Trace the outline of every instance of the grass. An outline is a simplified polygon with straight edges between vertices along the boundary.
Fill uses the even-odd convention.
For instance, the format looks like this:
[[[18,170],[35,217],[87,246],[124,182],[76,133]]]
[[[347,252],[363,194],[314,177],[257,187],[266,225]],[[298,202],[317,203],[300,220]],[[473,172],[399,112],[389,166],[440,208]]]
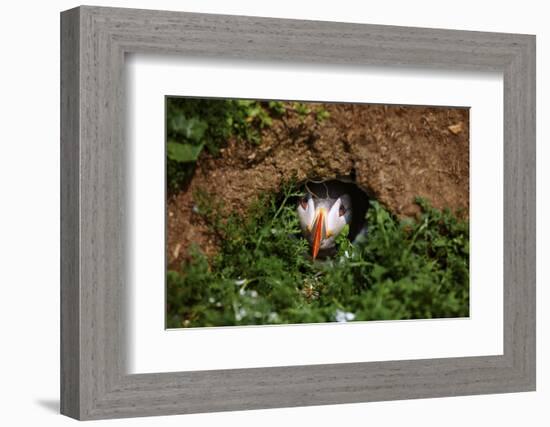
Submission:
[[[352,245],[343,232],[338,238],[338,255],[325,261],[312,261],[307,241],[302,238],[295,209],[295,198],[298,194],[292,185],[285,185],[281,195],[266,195],[251,207],[247,215],[222,218],[219,214],[221,209],[204,194],[198,196],[198,208],[221,243],[219,253],[209,260],[198,248],[191,248],[191,258],[182,265],[181,271],[168,271],[167,276],[167,328],[211,326],[306,323],[344,321],[464,317],[469,315],[469,226],[467,221],[460,220],[448,210],[440,211],[431,207],[425,200],[416,199],[423,213],[416,219],[400,220],[392,215],[376,201],[371,201],[367,216],[368,236]]]

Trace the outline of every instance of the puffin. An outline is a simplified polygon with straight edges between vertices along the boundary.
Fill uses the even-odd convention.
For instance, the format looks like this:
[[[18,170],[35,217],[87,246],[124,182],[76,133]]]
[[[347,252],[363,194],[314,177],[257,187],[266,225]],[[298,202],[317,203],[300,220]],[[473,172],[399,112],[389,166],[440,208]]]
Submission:
[[[312,259],[329,257],[336,252],[336,238],[348,224],[349,230],[348,238],[353,242],[358,236],[366,233],[365,218],[368,201],[365,194],[354,185],[337,180],[330,180],[326,181],[311,181],[304,184],[303,194],[297,201],[297,213],[302,233],[309,243],[311,248]]]

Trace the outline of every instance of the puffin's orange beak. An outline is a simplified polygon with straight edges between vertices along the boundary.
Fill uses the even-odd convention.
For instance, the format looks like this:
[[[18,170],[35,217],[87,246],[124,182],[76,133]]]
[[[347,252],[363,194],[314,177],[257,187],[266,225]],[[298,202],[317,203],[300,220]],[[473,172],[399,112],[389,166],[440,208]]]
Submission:
[[[314,228],[314,235],[312,249],[312,256],[314,260],[317,256],[319,251],[322,234],[322,229],[324,218],[324,214],[323,210],[320,210],[317,217]]]

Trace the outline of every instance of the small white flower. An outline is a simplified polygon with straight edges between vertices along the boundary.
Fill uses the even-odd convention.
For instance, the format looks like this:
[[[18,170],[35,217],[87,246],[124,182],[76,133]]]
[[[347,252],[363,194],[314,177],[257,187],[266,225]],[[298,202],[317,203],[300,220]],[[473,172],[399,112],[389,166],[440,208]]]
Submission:
[[[268,316],[268,321],[271,322],[277,322],[279,318],[278,314],[275,312],[270,312]]]
[[[258,296],[258,294],[256,290],[251,290],[250,293],[250,297],[255,298],[259,297]]]
[[[239,321],[243,319],[247,314],[247,312],[244,308],[240,308],[236,314],[235,315],[236,320]]]
[[[355,319],[355,314],[350,312],[345,312],[341,310],[337,309],[335,315],[335,320],[338,322],[345,323],[343,322],[351,321]]]
[[[235,281],[235,285],[239,286],[243,285],[246,281],[246,279],[240,279]]]
[[[213,297],[209,297],[208,301],[210,302],[208,303],[212,303],[211,304],[215,302],[215,299]]]

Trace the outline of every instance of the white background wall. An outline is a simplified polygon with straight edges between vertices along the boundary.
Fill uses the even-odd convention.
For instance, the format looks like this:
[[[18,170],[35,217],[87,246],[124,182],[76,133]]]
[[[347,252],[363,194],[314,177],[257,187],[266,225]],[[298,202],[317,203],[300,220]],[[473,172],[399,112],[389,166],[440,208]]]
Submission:
[[[0,423],[7,426],[24,425],[58,426],[74,422],[58,414],[59,352],[59,33],[59,11],[76,6],[79,2],[58,0],[47,2],[5,2],[2,7],[0,26],[2,48],[0,72],[0,324],[2,329],[0,359],[3,372],[0,377]],[[346,0],[332,1],[260,0],[118,1],[96,1],[100,5],[323,20],[537,34],[538,76],[538,262],[538,392],[526,393],[269,410],[109,421],[109,425],[125,426],[168,425],[208,426],[307,425],[325,426],[346,425],[464,426],[488,424],[502,426],[550,426],[550,370],[547,362],[550,339],[546,325],[550,320],[549,290],[543,287],[549,278],[543,264],[549,255],[547,218],[549,213],[548,169],[542,170],[548,159],[549,148],[542,143],[549,138],[549,125],[542,120],[550,114],[548,81],[546,77],[550,74],[550,29],[543,1],[410,1],[381,1],[373,2]]]

